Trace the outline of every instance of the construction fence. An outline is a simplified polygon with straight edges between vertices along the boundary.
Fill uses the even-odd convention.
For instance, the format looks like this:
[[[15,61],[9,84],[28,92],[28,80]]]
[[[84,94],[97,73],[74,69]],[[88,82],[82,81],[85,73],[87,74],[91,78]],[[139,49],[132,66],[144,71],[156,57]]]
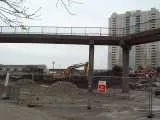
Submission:
[[[128,77],[128,86],[129,90],[128,93],[123,93],[122,90],[122,83],[123,77],[109,76],[97,76],[93,78],[93,90],[92,94],[89,93],[87,89],[78,88],[77,85],[74,84],[70,82],[65,81],[61,81],[51,84],[40,84],[28,79],[24,80],[22,80],[19,82],[12,82],[6,87],[1,82],[0,87],[0,94],[2,95],[6,92],[8,97],[17,104],[32,106],[37,106],[61,104],[61,103],[66,104],[88,104],[88,100],[91,96],[92,103],[90,103],[94,106],[105,107],[109,105],[112,105],[115,102],[115,107],[127,104],[128,108],[124,108],[126,109],[131,108],[138,112],[140,112],[146,114],[158,114],[160,110],[160,98],[157,91],[160,86],[160,79],[156,77]],[[99,93],[97,90],[98,82],[99,80],[106,81],[106,83],[108,87],[107,91],[104,93]]]
[[[127,93],[123,93],[122,90],[122,81],[124,78],[124,77],[112,76],[100,76],[99,75],[98,80],[102,80],[107,82],[108,88],[107,92],[104,94],[101,95],[106,96],[107,96],[107,100],[108,98],[116,101],[126,100],[126,104],[129,106],[135,107],[134,110],[136,110],[138,112],[145,114],[146,116],[153,117],[153,115],[159,115],[160,111],[160,77],[156,76],[149,76],[131,77],[125,77],[126,78],[124,79],[128,79],[128,91]],[[133,105],[135,106],[132,106]]]

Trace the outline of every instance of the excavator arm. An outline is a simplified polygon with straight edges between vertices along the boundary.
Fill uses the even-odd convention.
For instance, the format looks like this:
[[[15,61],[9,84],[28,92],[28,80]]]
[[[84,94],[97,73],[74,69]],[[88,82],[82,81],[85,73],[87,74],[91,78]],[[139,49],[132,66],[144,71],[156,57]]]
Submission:
[[[88,75],[89,66],[88,62],[85,63],[75,64],[68,67],[64,70],[64,76],[66,80],[67,78],[70,79],[74,70],[78,69],[76,68],[84,67],[84,72],[87,77]]]

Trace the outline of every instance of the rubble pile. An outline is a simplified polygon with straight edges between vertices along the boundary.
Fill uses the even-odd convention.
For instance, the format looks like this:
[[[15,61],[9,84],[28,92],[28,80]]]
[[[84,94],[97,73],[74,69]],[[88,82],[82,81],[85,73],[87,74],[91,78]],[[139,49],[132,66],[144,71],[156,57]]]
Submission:
[[[63,96],[77,97],[81,94],[83,94],[81,89],[76,86],[76,85],[69,82],[58,82],[54,84],[52,84],[51,88],[51,92],[54,93],[58,94],[57,95],[61,94]]]
[[[75,85],[69,82],[56,82],[50,86],[44,85],[32,84],[21,87],[19,96],[18,100],[20,104],[37,104],[41,105],[46,104],[61,103],[65,103],[67,102],[72,103],[76,100],[80,100],[78,99],[83,98],[85,94],[84,90],[82,90]]]

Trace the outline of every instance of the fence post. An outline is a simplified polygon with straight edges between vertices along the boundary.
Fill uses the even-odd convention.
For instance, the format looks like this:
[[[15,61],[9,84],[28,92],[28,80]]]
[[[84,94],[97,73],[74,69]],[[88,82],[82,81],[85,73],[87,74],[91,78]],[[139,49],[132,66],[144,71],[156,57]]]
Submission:
[[[55,27],[56,31],[56,36],[58,33],[58,29],[59,28]]]
[[[71,29],[71,34],[69,35],[72,35],[72,26]]]
[[[1,25],[1,34],[3,32],[2,27]]]
[[[9,85],[10,74],[11,73],[7,72],[6,77],[4,84],[4,90],[1,97],[3,99],[9,99],[10,98],[9,93],[9,89],[8,85]]]
[[[41,34],[45,33],[44,32],[43,27],[41,27]]]
[[[16,33],[16,25],[14,28],[14,32]]]
[[[100,37],[102,34],[102,27],[100,27]]]
[[[30,26],[28,26],[28,35],[30,32]]]
[[[86,37],[87,35],[87,29],[86,31],[87,28],[85,26],[84,30],[85,28],[85,33],[84,33]]]
[[[148,106],[149,111],[148,109],[148,113],[147,117],[149,118],[153,118],[154,116],[152,110],[152,101],[153,103],[152,96],[153,98],[152,93],[153,93],[152,90],[152,78],[151,74],[147,75],[146,76],[149,83],[149,88],[148,93],[149,100],[148,103],[149,101]]]

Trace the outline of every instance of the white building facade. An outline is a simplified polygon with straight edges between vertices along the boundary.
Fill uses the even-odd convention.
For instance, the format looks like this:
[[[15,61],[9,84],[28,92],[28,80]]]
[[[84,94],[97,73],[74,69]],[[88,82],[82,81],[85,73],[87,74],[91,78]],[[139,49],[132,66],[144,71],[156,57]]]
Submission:
[[[141,11],[139,10],[135,11],[131,11],[124,13],[126,14],[121,14],[113,13],[109,19],[109,33],[110,35],[114,35],[123,36],[128,34],[132,34],[148,30],[153,29],[160,28],[160,11],[154,8],[150,8],[152,9],[148,11]],[[139,66],[145,67],[150,66],[155,67],[153,68],[160,66],[160,42],[153,42],[153,43],[137,45],[131,47],[129,59],[129,64],[130,68],[135,69]],[[111,68],[116,65],[122,66],[122,51],[121,47],[117,46],[109,46],[108,53],[108,65],[109,69],[113,69]]]

